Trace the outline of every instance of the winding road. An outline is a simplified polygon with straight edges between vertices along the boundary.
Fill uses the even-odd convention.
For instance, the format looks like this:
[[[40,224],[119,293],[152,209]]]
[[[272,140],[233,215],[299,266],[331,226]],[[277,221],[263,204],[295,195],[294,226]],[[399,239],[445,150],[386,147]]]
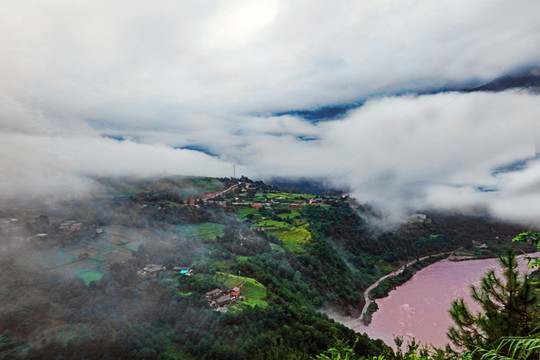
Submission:
[[[426,256],[420,258],[409,262],[403,265],[396,270],[380,278],[374,283],[365,290],[363,294],[365,300],[365,304],[360,315],[358,318],[361,322],[369,306],[374,300],[370,299],[369,295],[374,288],[378,286],[380,282],[389,277],[399,275],[408,267],[415,264],[416,262],[424,260],[431,257],[434,257],[448,254],[449,255],[461,249],[461,248],[455,250]]]

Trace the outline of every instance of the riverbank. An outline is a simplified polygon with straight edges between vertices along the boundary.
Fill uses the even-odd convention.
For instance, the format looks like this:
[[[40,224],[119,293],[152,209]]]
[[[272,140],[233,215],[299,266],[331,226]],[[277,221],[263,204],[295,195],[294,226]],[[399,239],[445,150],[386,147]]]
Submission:
[[[472,284],[478,285],[481,278],[489,269],[499,269],[498,261],[494,258],[455,262],[446,260],[439,261],[420,270],[407,282],[390,293],[388,297],[377,300],[379,310],[375,313],[369,326],[364,325],[359,318],[351,318],[336,316],[330,312],[325,312],[335,320],[360,333],[365,333],[372,338],[380,338],[392,347],[394,335],[401,336],[408,340],[415,338],[425,344],[432,344],[438,347],[444,347],[448,341],[446,334],[447,328],[453,324],[448,312],[453,300],[459,298],[464,298],[474,311],[480,310],[470,296],[470,288]],[[519,267],[521,271],[527,270],[525,256],[539,256],[540,253],[520,255]]]
[[[416,272],[434,263],[448,258],[448,254],[442,254],[440,255],[434,255],[422,260],[419,260],[403,269],[400,273],[390,277],[388,277],[379,282],[377,286],[371,290],[368,296],[372,302],[367,306],[361,321],[368,326],[374,313],[378,310],[378,306],[375,300],[387,297],[390,291],[394,290],[412,278]],[[451,257],[454,254],[450,254]]]
[[[380,278],[365,290],[363,294],[365,302],[359,317],[360,321],[367,325],[371,322],[371,318],[373,314],[378,308],[378,307],[374,299],[378,298],[382,298],[388,295],[389,292],[407,281],[419,270],[434,263],[454,254],[463,248],[460,248],[453,251],[429,255],[410,261],[396,270]],[[371,293],[380,285],[387,280],[401,275],[405,270],[418,263],[421,263],[430,259],[435,259],[435,261],[429,261],[413,272],[407,278],[403,278],[391,284],[390,288],[381,291],[381,295],[384,294],[384,296],[372,297]]]

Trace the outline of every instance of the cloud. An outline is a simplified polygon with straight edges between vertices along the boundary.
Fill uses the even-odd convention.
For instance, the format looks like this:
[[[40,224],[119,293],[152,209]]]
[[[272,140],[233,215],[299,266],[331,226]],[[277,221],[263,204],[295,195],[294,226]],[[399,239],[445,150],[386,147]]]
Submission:
[[[497,215],[505,216],[502,206],[525,191],[531,202],[539,200],[540,193],[537,185],[540,175],[533,170],[538,163],[533,161],[526,171],[494,175],[493,169],[518,160],[531,157],[535,152],[535,141],[540,131],[536,123],[535,113],[540,110],[537,95],[510,91],[498,93],[447,93],[414,97],[398,97],[377,99],[350,113],[342,120],[305,126],[320,140],[305,143],[290,135],[276,136],[261,133],[255,134],[244,156],[240,155],[248,168],[257,170],[256,174],[264,177],[292,175],[322,177],[350,188],[359,199],[373,202],[395,216],[426,207],[457,209],[474,206],[493,208]],[[522,216],[531,219],[540,214],[523,211]],[[499,191],[493,192],[480,191],[485,187]],[[271,122],[278,119],[267,119]]]
[[[510,90],[502,93],[444,93],[436,95],[389,97],[383,94],[463,84],[478,85],[516,69],[537,64],[540,57],[539,1],[523,1],[518,5],[503,2],[481,1],[415,1],[409,2],[347,1],[337,6],[329,1],[281,1],[277,0],[180,2],[163,0],[149,6],[147,2],[66,1],[38,2],[21,0],[4,2],[0,20],[0,74],[0,145],[3,173],[0,188],[3,197],[17,195],[44,196],[70,189],[75,193],[93,188],[89,175],[153,175],[162,173],[228,176],[232,163],[237,163],[237,171],[254,177],[291,176],[320,176],[351,189],[358,198],[376,203],[396,215],[424,206],[451,207],[485,205],[501,216],[518,216],[521,206],[537,198],[535,162],[531,161],[522,172],[492,175],[493,169],[534,155],[534,143],[540,139],[534,117],[538,112],[538,95]],[[366,104],[335,121],[315,124],[294,116],[272,116],[284,111],[350,103],[367,98]],[[218,156],[173,147],[199,146]],[[477,190],[482,186],[499,190],[488,194]],[[109,137],[124,137],[121,143]]]
[[[159,176],[165,174],[180,174],[188,176],[230,176],[233,165],[198,151],[171,148],[164,145],[141,144],[129,140],[121,142],[107,138],[80,136],[63,137],[59,136],[35,136],[19,134],[0,133],[0,149],[4,155],[1,165],[3,173],[0,183],[0,194],[3,199],[13,200],[19,198],[53,198],[80,197],[99,190],[97,185],[91,180],[91,176]]]

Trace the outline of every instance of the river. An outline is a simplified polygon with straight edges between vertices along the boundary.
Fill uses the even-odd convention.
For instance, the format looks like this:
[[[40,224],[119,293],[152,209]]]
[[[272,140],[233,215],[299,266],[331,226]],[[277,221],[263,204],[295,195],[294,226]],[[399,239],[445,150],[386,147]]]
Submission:
[[[446,331],[453,323],[448,313],[452,300],[463,297],[473,310],[479,310],[479,308],[470,297],[470,284],[478,285],[482,276],[491,268],[499,269],[498,259],[484,259],[455,262],[444,260],[431,265],[417,272],[413,278],[395,290],[391,291],[388,297],[376,300],[379,310],[373,314],[372,321],[369,326],[363,325],[359,319],[353,319],[335,318],[339,321],[361,333],[367,333],[370,337],[383,339],[388,345],[394,346],[393,339],[394,335],[398,335],[408,339],[414,337],[423,344],[432,344],[438,347],[444,347],[449,341],[446,336]],[[525,259],[520,259],[520,270],[526,270],[526,263]]]

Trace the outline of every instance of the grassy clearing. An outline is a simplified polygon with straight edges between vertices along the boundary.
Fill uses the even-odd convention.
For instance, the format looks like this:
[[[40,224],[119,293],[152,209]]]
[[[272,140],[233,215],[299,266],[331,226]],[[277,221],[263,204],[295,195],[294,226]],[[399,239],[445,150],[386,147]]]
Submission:
[[[298,227],[287,223],[273,220],[261,220],[255,225],[257,226],[264,227],[265,232],[276,237],[283,242],[284,247],[291,252],[305,252],[303,245],[311,241],[311,233],[306,229],[307,225],[303,225]]]
[[[237,263],[240,264],[245,264],[249,261],[249,257],[247,256],[237,256]]]
[[[285,199],[290,201],[294,201],[296,197],[297,198],[301,198],[308,199],[313,198],[316,196],[311,194],[290,193],[268,193],[267,196],[270,199],[281,197]]]
[[[284,247],[288,250],[292,252],[304,252],[305,250],[303,245],[311,241],[311,235],[309,231],[304,228],[297,228],[293,227],[289,229],[273,229],[265,230],[269,235],[273,235],[283,242]]]
[[[83,279],[83,280],[87,286],[93,281],[98,281],[102,278],[103,274],[102,272],[98,271],[88,271],[79,275],[79,277]]]
[[[206,222],[205,223],[185,225],[179,225],[175,226],[177,232],[185,236],[197,238],[203,240],[212,240],[218,237],[223,236],[224,232],[223,230],[225,226],[221,224]]]
[[[237,215],[243,220],[247,219],[248,215],[252,214],[254,217],[258,217],[260,216],[258,210],[254,208],[241,208],[237,209]]]
[[[286,213],[278,214],[278,217],[282,218],[280,219],[294,218],[300,215],[300,212],[296,210],[291,210],[291,212],[290,213]]]
[[[227,287],[232,289],[233,288],[240,285],[244,280],[245,282],[243,286],[242,286],[240,294],[246,297],[248,299],[245,301],[239,302],[239,305],[244,306],[248,306],[252,307],[259,306],[265,307],[269,304],[265,300],[267,294],[266,287],[262,284],[252,278],[247,277],[243,277],[225,273],[219,272],[216,275],[216,279],[222,283]]]

